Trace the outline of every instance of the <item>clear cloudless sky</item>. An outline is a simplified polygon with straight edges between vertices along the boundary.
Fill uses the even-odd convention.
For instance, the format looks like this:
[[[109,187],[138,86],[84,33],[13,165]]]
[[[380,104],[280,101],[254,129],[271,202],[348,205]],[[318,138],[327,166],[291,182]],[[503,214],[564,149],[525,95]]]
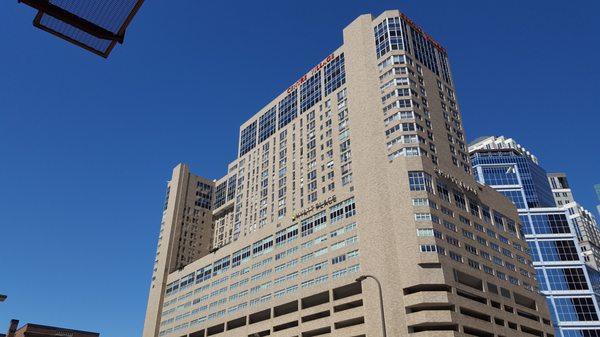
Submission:
[[[98,331],[105,337],[135,337],[141,334],[166,182],[177,162],[187,162],[195,173],[211,178],[221,177],[236,154],[238,126],[342,43],[342,29],[360,14],[399,8],[448,49],[468,139],[484,135],[511,135],[537,155],[546,170],[567,172],[578,200],[592,210],[597,203],[591,185],[599,183],[600,69],[600,2],[596,1],[339,1],[249,1],[147,0],[129,29],[124,45],[119,45],[107,61],[32,27],[34,11],[14,0],[0,1],[0,239],[0,292],[10,296],[0,307],[0,332],[10,319]]]

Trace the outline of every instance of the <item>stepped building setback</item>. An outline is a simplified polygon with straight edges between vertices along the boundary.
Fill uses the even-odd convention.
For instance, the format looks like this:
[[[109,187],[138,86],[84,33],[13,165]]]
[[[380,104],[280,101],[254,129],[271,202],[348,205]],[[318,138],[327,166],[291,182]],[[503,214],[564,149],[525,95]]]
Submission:
[[[193,174],[185,164],[177,165],[168,183],[144,328],[143,337],[200,337],[311,336],[382,337],[380,298],[376,281],[362,276],[371,275],[381,282],[387,336],[443,337],[458,336],[504,337],[527,336],[554,336],[546,301],[536,290],[535,272],[514,205],[500,193],[474,180],[446,49],[398,10],[389,10],[376,17],[362,14],[343,30],[343,45],[337,48],[240,127],[238,157],[229,164],[226,175],[214,181]]]

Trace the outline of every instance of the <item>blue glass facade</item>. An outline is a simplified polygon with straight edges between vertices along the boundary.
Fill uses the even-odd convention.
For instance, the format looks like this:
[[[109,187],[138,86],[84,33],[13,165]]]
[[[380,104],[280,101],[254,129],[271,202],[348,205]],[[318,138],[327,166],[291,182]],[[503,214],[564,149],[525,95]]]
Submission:
[[[489,152],[479,152],[475,153],[471,156],[472,162],[472,166],[477,170],[476,179],[482,183],[493,187],[500,191],[509,190],[521,190],[528,208],[549,207],[554,207],[556,206],[550,185],[549,185],[546,171],[527,157],[518,154],[512,151],[491,151]]]
[[[518,209],[523,209],[527,207],[525,201],[523,194],[520,190],[500,190],[502,191],[498,191],[501,193],[510,200],[516,205]]]
[[[595,293],[599,303],[600,303],[600,271],[597,270],[588,266],[586,266],[591,282],[594,293]]]
[[[557,336],[564,337],[600,337],[600,318],[599,299],[594,294],[594,282],[600,282],[600,275],[594,274],[585,266],[573,224],[571,223],[565,210],[556,207],[551,188],[544,170],[529,157],[514,150],[493,149],[472,151],[471,160],[475,177],[479,182],[490,186],[503,194],[517,206],[521,223],[521,229],[529,246],[539,289],[546,297]]]

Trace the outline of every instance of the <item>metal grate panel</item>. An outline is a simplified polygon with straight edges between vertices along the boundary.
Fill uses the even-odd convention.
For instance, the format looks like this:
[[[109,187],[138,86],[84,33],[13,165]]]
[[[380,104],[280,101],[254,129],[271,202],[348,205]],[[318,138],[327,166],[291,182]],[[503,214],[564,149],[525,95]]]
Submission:
[[[125,30],[141,6],[144,0],[21,0],[19,1],[39,10],[33,24],[39,28],[104,57],[108,57],[117,42],[122,42],[125,34]]]

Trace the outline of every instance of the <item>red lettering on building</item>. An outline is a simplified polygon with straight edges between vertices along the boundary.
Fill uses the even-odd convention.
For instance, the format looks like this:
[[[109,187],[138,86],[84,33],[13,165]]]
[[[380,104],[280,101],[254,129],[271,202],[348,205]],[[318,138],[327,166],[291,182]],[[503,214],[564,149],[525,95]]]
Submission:
[[[297,88],[310,77],[314,75],[335,58],[335,55],[332,53],[326,58],[314,67],[306,74],[299,79],[291,86],[287,89],[287,93],[291,92]]]
[[[428,34],[422,30],[422,29],[403,13],[400,13],[402,19],[406,21],[413,29],[420,33],[429,41],[442,53],[445,55],[447,55],[446,49],[443,47]]]

